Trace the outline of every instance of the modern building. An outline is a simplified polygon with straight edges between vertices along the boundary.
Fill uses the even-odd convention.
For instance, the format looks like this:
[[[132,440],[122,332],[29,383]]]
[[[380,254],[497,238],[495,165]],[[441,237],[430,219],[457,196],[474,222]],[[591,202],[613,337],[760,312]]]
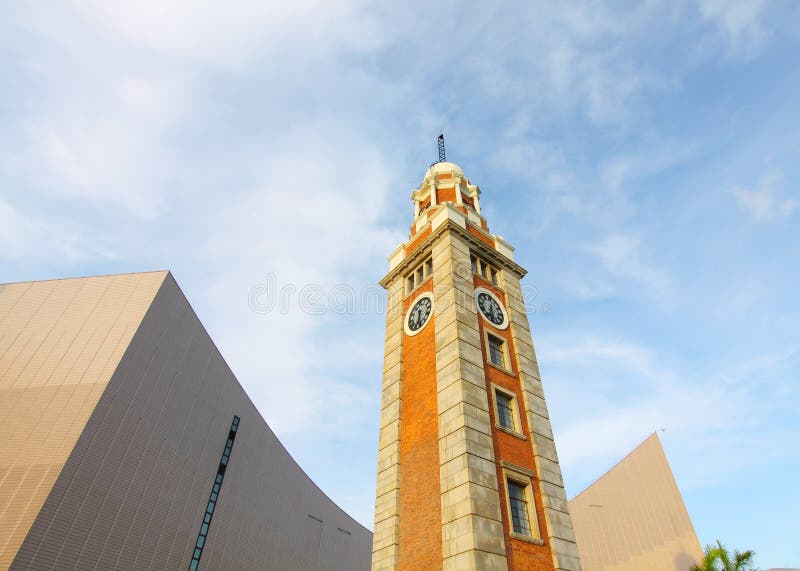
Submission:
[[[0,569],[309,570],[361,571],[369,568],[372,534],[347,515],[319,490],[288,454],[240,386],[169,272],[146,273],[0,285]]]
[[[693,564],[699,563],[704,555],[657,434],[653,434],[605,474],[570,501],[569,505],[584,571],[688,571]]]
[[[372,570],[443,570],[451,571],[540,570],[580,571],[580,563],[520,283],[526,271],[514,261],[513,248],[499,236],[490,233],[481,211],[480,192],[454,163],[440,162],[428,169],[420,186],[413,192],[414,216],[409,239],[390,256],[389,272],[381,282],[388,292]]]

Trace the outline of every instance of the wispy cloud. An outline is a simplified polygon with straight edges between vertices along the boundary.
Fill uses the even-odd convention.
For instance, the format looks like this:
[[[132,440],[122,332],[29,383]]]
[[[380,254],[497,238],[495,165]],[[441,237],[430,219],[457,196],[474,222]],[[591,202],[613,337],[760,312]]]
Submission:
[[[198,253],[204,264],[215,268],[215,283],[208,293],[217,298],[239,299],[239,321],[234,324],[219,316],[220,343],[235,362],[243,379],[260,379],[251,386],[258,392],[272,395],[262,406],[280,433],[307,431],[309,414],[319,418],[346,413],[340,404],[330,399],[304,398],[308,409],[302,416],[284,406],[284,391],[313,393],[318,389],[313,373],[316,360],[307,357],[319,353],[313,337],[325,323],[319,316],[301,311],[294,303],[290,312],[252,313],[247,305],[248,290],[270,273],[275,275],[285,294],[297,296],[297,290],[308,283],[323,286],[340,283],[357,288],[364,265],[380,260],[400,237],[385,230],[377,221],[387,189],[386,170],[377,157],[355,171],[349,157],[334,158],[335,150],[329,148],[310,164],[293,152],[263,160],[256,185],[219,198],[214,221],[205,228],[207,239]],[[265,360],[250,349],[254,346],[270,347],[281,359]],[[246,344],[241,343],[243,323],[247,324]],[[354,400],[350,406],[361,407]]]
[[[786,384],[782,376],[797,365],[797,348],[743,359],[734,364],[724,363],[708,376],[699,375],[678,364],[666,363],[648,347],[628,341],[591,338],[575,343],[562,339],[547,347],[545,363],[553,376],[545,386],[549,395],[554,384],[558,382],[557,394],[568,393],[580,388],[595,405],[575,411],[557,433],[561,460],[573,485],[584,486],[599,476],[598,466],[610,467],[652,431],[666,429],[665,438],[675,452],[672,461],[685,477],[682,486],[706,487],[733,480],[753,462],[774,460],[776,453],[770,441],[786,442],[790,429],[771,419],[785,414],[786,400],[797,396],[797,388]],[[730,458],[731,449],[737,447],[737,439],[752,446],[747,457]],[[796,446],[788,454],[798,454],[800,447]],[[723,472],[718,467],[723,464],[727,467]]]
[[[781,177],[773,173],[763,178],[759,187],[751,190],[739,187],[734,187],[729,191],[735,198],[739,208],[752,219],[758,222],[774,222],[791,216],[800,206],[800,200],[793,198],[785,198],[780,191],[775,188]]]
[[[585,250],[598,258],[604,268],[611,276],[640,287],[647,295],[663,299],[672,297],[674,293],[673,280],[668,272],[646,259],[643,249],[642,241],[640,237],[628,234],[613,234],[607,236],[595,244],[585,246]]]
[[[761,22],[761,17],[766,4],[766,0],[699,0],[699,9],[702,16],[716,24],[726,35],[735,50],[746,54],[759,47],[766,33]]]
[[[104,258],[109,259],[115,256],[113,250],[102,244],[95,232],[80,227],[65,217],[44,217],[20,209],[0,199],[0,259],[8,263],[29,263],[33,260],[44,261],[55,264],[60,263],[78,263],[91,259]],[[42,249],[41,244],[46,244],[48,248]]]
[[[574,366],[583,366],[602,363],[606,366],[612,366],[635,372],[646,378],[656,378],[651,351],[641,346],[620,340],[609,341],[594,338],[585,340],[579,343],[559,346],[549,349],[547,357],[549,362]]]

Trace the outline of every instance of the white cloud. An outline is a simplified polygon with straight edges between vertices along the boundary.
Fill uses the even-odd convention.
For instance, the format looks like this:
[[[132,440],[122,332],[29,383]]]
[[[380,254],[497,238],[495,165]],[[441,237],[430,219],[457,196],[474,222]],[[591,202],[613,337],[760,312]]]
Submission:
[[[607,190],[612,194],[616,195],[624,192],[626,185],[631,185],[654,175],[662,175],[689,161],[694,160],[702,152],[704,147],[702,141],[682,140],[671,140],[662,136],[655,141],[649,143],[645,149],[637,149],[623,153],[611,155],[604,159],[599,166],[599,173]],[[637,189],[640,193],[643,189],[637,185]]]
[[[545,384],[549,397],[572,395],[579,390],[590,405],[574,409],[559,405],[562,427],[556,434],[561,462],[573,485],[587,485],[626,454],[653,431],[665,429],[664,439],[673,451],[669,461],[686,479],[680,483],[686,487],[706,487],[734,480],[754,463],[770,461],[780,454],[775,445],[779,442],[788,444],[791,430],[772,421],[796,395],[798,389],[784,380],[797,350],[786,350],[721,365],[714,374],[704,376],[688,370],[680,363],[666,363],[648,347],[628,341],[592,338],[576,343],[563,339],[539,344],[548,369],[552,369]],[[745,455],[732,453],[743,446],[750,451]],[[789,455],[798,453],[797,445],[783,452]],[[570,489],[572,496],[580,490]]]
[[[532,178],[545,188],[560,191],[566,191],[570,189],[572,181],[572,176],[565,158],[560,150],[551,143],[546,142],[528,137],[524,140],[506,145],[494,152],[491,159],[493,164],[504,170],[512,172],[521,177]]]
[[[19,118],[28,146],[24,169],[50,192],[68,199],[121,206],[138,219],[152,219],[165,214],[175,196],[183,190],[175,181],[186,181],[193,168],[182,153],[182,136],[196,127],[191,122],[203,117],[208,91],[202,84],[213,74],[219,74],[214,80],[220,82],[257,70],[275,80],[273,98],[286,97],[286,90],[278,84],[299,75],[316,74],[321,85],[327,84],[337,58],[375,47],[385,38],[353,3],[304,1],[289,3],[244,2],[231,5],[218,2],[77,2],[46,6],[37,4],[16,14],[25,30],[43,40],[24,63],[36,72],[38,84],[45,90],[31,112]]]
[[[114,203],[124,208],[133,216],[146,219],[154,217],[162,213],[167,201],[164,179],[169,177],[174,168],[172,156],[161,140],[172,122],[162,117],[168,114],[165,102],[157,103],[151,95],[146,110],[133,109],[119,101],[110,102],[92,109],[64,109],[52,110],[32,120],[27,129],[33,153],[29,159],[30,170],[39,170],[39,175],[53,194],[99,203]],[[120,94],[126,98],[146,96],[141,92]]]
[[[765,32],[761,24],[761,17],[766,4],[766,0],[699,0],[699,7],[701,15],[705,18],[717,24],[726,34],[734,48],[738,50],[748,51],[758,47],[764,36]]]
[[[589,276],[583,273],[570,271],[560,279],[560,290],[568,294],[578,301],[585,302],[589,302],[611,298],[619,291],[608,280],[598,276]]]
[[[115,254],[97,243],[96,236],[88,235],[75,223],[61,218],[41,218],[24,211],[0,199],[0,259],[10,262],[46,261],[52,263],[70,262],[75,263],[94,258],[112,258]]]
[[[559,364],[569,364],[573,366],[588,365],[595,365],[601,362],[606,366],[611,365],[615,367],[627,369],[647,378],[655,377],[652,362],[652,355],[650,351],[638,345],[618,340],[614,341],[595,339],[589,339],[577,344],[563,345],[549,349],[547,356],[548,362]]]
[[[208,298],[233,301],[222,314],[215,312],[209,320],[217,332],[220,346],[272,425],[282,434],[319,430],[319,424],[312,419],[338,418],[344,431],[346,422],[359,418],[355,411],[363,410],[363,392],[345,381],[321,373],[318,362],[327,361],[334,370],[341,370],[340,361],[353,365],[351,355],[358,347],[337,356],[326,351],[332,345],[317,346],[332,308],[326,306],[333,287],[340,285],[358,293],[363,289],[363,271],[384,258],[402,238],[384,229],[379,221],[389,187],[386,167],[378,156],[352,141],[346,146],[335,146],[337,141],[321,136],[304,149],[312,158],[306,158],[302,149],[292,146],[280,154],[271,154],[260,161],[249,188],[229,190],[210,206],[209,223],[203,230],[206,236],[197,253],[203,265],[214,268],[213,284]],[[279,288],[287,300],[287,311],[276,307],[262,313],[253,312],[248,305],[249,288],[266,282],[267,273],[275,276],[271,287]],[[314,303],[323,313],[304,311],[297,295],[306,286],[318,287],[323,296]],[[330,398],[331,392],[356,394],[357,398]],[[306,404],[300,411],[285,406],[285,402],[302,402]],[[268,359],[253,347],[260,347],[276,358]],[[319,126],[315,131],[322,136],[325,130]],[[304,137],[298,134],[297,143],[302,144]]]
[[[73,32],[60,25],[67,18],[94,42],[108,42],[109,46],[134,50],[137,57],[167,58],[166,65],[178,62],[190,68],[207,67],[241,71],[267,54],[280,57],[281,64],[306,64],[318,56],[326,59],[344,49],[357,51],[377,47],[384,37],[353,1],[327,2],[319,0],[299,0],[291,2],[262,2],[251,0],[228,3],[211,0],[176,0],[167,4],[153,0],[116,2],[112,4],[96,0],[67,2],[55,10],[49,5],[40,6],[36,13],[35,26],[68,45],[78,41]],[[285,49],[290,46],[297,58],[288,58]]]
[[[660,298],[668,298],[674,296],[674,283],[668,272],[652,264],[644,258],[642,251],[642,242],[640,238],[632,235],[622,234],[613,234],[607,236],[595,244],[587,245],[584,249],[598,258],[607,272],[612,276],[642,287],[647,294]]]
[[[759,189],[751,190],[735,187],[729,191],[733,194],[740,209],[757,222],[772,222],[791,216],[800,206],[800,201],[795,199],[782,198],[777,191],[768,185],[764,185]]]

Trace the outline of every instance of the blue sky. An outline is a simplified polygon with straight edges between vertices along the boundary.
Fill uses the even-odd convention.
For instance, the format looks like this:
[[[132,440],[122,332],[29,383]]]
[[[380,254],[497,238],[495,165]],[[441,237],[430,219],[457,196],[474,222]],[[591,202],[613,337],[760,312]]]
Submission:
[[[371,528],[384,319],[374,305],[350,301],[373,295],[390,253],[406,237],[413,210],[408,196],[436,156],[435,137],[444,129],[449,155],[483,191],[482,205],[492,230],[511,241],[537,295],[528,301],[533,332],[569,495],[575,495],[654,430],[663,428],[662,439],[702,544],[719,538],[733,547],[756,549],[760,566],[799,566],[800,336],[798,329],[800,182],[800,4],[790,1],[531,2],[522,4],[322,1],[139,2],[0,3],[0,282],[170,268],[252,399],[295,457],[327,494]],[[268,284],[287,298],[270,312],[253,310],[252,294]]]

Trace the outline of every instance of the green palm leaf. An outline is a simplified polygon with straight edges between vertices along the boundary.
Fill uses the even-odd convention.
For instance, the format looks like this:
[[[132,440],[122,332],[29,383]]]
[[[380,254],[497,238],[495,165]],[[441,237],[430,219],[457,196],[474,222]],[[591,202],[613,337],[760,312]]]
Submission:
[[[751,550],[742,552],[736,551],[732,554],[718,539],[715,545],[707,544],[704,550],[704,556],[700,563],[692,566],[689,571],[757,571],[753,566],[755,556],[755,552]]]

